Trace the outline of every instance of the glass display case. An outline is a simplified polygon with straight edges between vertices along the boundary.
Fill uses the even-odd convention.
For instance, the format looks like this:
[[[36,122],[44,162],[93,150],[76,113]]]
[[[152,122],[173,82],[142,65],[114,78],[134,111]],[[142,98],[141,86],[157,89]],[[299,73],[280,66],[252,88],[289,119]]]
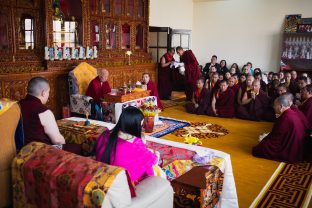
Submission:
[[[0,50],[7,50],[9,46],[8,31],[8,22],[9,20],[7,14],[3,13],[5,12],[0,12]]]
[[[106,49],[116,49],[116,42],[117,26],[113,23],[107,23],[105,27],[106,29]]]

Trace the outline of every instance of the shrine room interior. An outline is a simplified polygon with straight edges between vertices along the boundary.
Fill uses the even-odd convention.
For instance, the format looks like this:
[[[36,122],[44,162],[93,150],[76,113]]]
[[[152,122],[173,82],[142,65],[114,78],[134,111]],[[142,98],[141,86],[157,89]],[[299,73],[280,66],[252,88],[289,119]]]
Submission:
[[[312,165],[311,160],[312,144],[312,113],[312,97],[312,0],[0,0],[0,144],[0,207],[46,207],[163,208],[176,207],[200,208],[273,207],[288,208],[305,207],[312,208]],[[145,171],[140,179],[133,181],[131,171],[122,165],[111,164],[106,163],[107,151],[100,156],[100,143],[105,138],[111,139],[115,128],[121,128],[126,109],[137,108],[142,116],[140,127],[142,148],[157,159],[150,172]],[[48,122],[43,124],[41,113],[37,107],[25,109],[22,100],[31,94],[30,81],[40,76],[49,88],[46,103],[42,102],[39,107],[52,113]],[[51,123],[67,144],[79,145],[79,154],[66,149],[64,143],[41,143],[40,139],[26,137],[35,127],[30,124],[34,119],[49,137],[47,123]],[[261,119],[253,115],[261,111],[247,106],[250,118],[240,117],[237,109],[243,105],[239,99],[254,103],[260,91],[267,100]],[[109,85],[109,92],[102,94],[99,102],[88,93],[92,82],[100,77],[100,73],[107,75],[105,82]],[[220,109],[230,103],[221,104],[221,94],[226,91],[233,91],[233,116],[222,116]],[[275,136],[283,143],[272,157],[268,156],[272,149],[262,147],[262,157],[254,149]],[[134,169],[142,169],[147,159],[138,159],[136,166],[129,160]],[[290,110],[299,121],[283,119]],[[202,90],[209,92],[209,102],[203,104]],[[258,82],[264,84],[264,90],[252,91]],[[300,139],[301,145],[295,156],[292,147],[300,144],[294,139]],[[112,153],[117,154],[118,144],[103,143],[112,145]],[[289,82],[294,82],[296,89],[292,91]],[[232,78],[237,91],[229,85]],[[294,162],[282,158],[300,158]],[[279,93],[279,87],[285,88],[285,93]],[[199,112],[200,105],[205,105],[205,110]],[[217,74],[218,80],[214,83],[212,77]],[[292,99],[285,101],[287,92]],[[280,145],[273,141],[270,147]],[[290,132],[282,135],[276,131]],[[304,130],[296,131],[297,125]],[[249,87],[247,79],[252,79]],[[128,151],[122,153],[127,158]],[[302,105],[309,106],[301,110]],[[145,74],[150,81],[145,81]],[[101,88],[104,81],[99,81]],[[222,84],[226,85],[224,92]]]

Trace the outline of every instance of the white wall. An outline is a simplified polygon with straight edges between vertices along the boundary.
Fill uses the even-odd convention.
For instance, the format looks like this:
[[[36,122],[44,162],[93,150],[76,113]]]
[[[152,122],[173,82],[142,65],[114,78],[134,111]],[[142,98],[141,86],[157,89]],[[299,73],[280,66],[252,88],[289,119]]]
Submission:
[[[166,27],[170,27],[174,29],[188,29],[192,30],[193,20],[193,1],[191,0],[150,0],[150,26]]]
[[[218,55],[218,60],[226,59],[229,65],[236,61],[240,66],[251,60],[255,67],[259,67],[265,71],[272,70],[276,72],[279,68],[280,52],[282,33],[281,33],[284,23],[284,18],[286,14],[302,14],[302,17],[312,17],[312,0],[216,0],[194,2],[194,9],[192,39],[192,44],[193,50],[200,64],[204,64],[210,61],[210,57],[214,54]]]

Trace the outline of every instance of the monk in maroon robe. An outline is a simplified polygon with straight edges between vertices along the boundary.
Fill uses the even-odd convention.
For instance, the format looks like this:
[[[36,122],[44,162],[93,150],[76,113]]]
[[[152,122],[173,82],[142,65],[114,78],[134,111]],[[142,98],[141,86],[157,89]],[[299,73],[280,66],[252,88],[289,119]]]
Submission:
[[[301,105],[299,106],[298,107],[301,112],[305,115],[308,120],[309,124],[309,126],[312,130],[312,85],[310,85],[312,84],[308,85],[301,90],[301,96],[303,101]]]
[[[236,83],[235,78],[234,77],[230,77],[228,80],[228,83],[230,90],[231,88],[234,93],[236,97],[239,90],[240,86],[237,84]]]
[[[184,63],[185,71],[185,90],[186,98],[187,100],[191,100],[193,91],[195,91],[196,87],[196,83],[198,79],[199,79],[201,75],[201,71],[200,71],[198,62],[195,56],[191,50],[184,51],[182,47],[178,46],[176,49],[177,53],[180,57],[180,61]]]
[[[252,150],[252,154],[257,157],[267,158],[268,159],[286,162],[293,163],[301,162],[303,158],[304,145],[305,141],[306,133],[306,129],[300,119],[297,113],[290,108],[290,102],[286,96],[282,95],[274,101],[274,109],[277,116],[278,117],[270,133],[256,146]]]
[[[229,118],[234,117],[235,110],[234,105],[235,98],[234,93],[231,89],[228,88],[228,83],[224,80],[223,79],[220,83],[220,88],[213,96],[212,103],[211,101],[211,105],[212,106],[207,109],[207,114],[210,116],[215,116]]]
[[[39,77],[33,77],[28,83],[27,89],[27,93],[26,97],[19,102],[21,109],[22,118],[23,122],[23,129],[24,133],[25,145],[31,142],[38,142],[45,143],[51,145],[57,145],[64,150],[78,154],[81,154],[81,145],[77,144],[66,144],[64,137],[61,134],[58,127],[54,116],[51,110],[44,105],[47,103],[49,97],[50,87],[48,82],[45,78]]]
[[[155,96],[157,99],[157,105],[159,109],[163,110],[163,107],[161,102],[159,96],[157,88],[155,84],[151,79],[150,81],[150,75],[148,73],[144,73],[142,77],[143,83],[147,85],[147,90],[150,90],[150,96]]]
[[[193,93],[192,102],[187,104],[186,105],[186,110],[188,113],[199,114],[205,114],[209,104],[209,94],[208,90],[204,87],[204,79],[199,79],[197,82],[197,88]]]
[[[175,50],[172,48],[168,50],[167,53],[162,56],[160,60],[160,64],[158,72],[158,90],[160,99],[161,99],[165,100],[170,99],[172,90],[172,82],[171,75],[172,75],[171,71],[170,66],[174,61],[173,54],[174,56]]]
[[[267,112],[269,103],[269,97],[260,89],[261,87],[260,80],[254,80],[252,87],[254,87],[252,89],[245,92],[242,99],[242,104],[244,105],[239,105],[237,109],[237,117],[242,119],[253,120],[257,120],[257,121],[261,120],[265,120],[265,113]]]
[[[87,89],[86,94],[88,96],[92,97],[93,99],[96,103],[100,103],[102,99],[103,99],[105,94],[107,94],[111,92],[111,88],[107,80],[108,80],[109,73],[108,72],[106,69],[98,69],[97,72],[98,76],[91,81]]]
[[[240,105],[242,105],[242,99],[245,92],[251,89],[252,89],[252,84],[254,80],[254,77],[252,75],[248,75],[245,82],[244,82],[240,84],[240,88],[237,95],[237,103]]]

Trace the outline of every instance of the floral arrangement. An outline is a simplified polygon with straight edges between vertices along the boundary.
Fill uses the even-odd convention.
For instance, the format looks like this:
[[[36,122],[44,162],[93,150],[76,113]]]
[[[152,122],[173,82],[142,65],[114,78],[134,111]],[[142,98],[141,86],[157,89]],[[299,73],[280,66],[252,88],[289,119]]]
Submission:
[[[202,142],[196,137],[190,136],[192,135],[188,135],[184,137],[184,143],[194,145],[201,146],[202,144]]]
[[[155,116],[159,113],[161,112],[161,111],[154,102],[147,102],[143,103],[140,107],[140,111],[141,110],[144,116]]]

